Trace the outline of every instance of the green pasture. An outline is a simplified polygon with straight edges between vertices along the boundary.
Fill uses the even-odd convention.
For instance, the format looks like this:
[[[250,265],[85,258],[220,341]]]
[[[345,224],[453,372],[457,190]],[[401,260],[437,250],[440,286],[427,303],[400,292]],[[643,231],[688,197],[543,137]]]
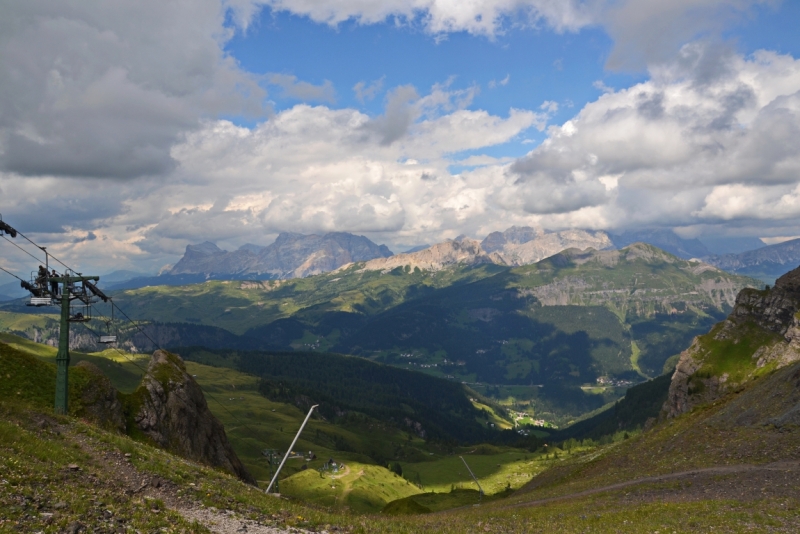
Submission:
[[[421,493],[420,489],[403,478],[383,467],[355,462],[346,462],[344,469],[336,473],[330,471],[322,472],[312,468],[299,472],[280,482],[281,494],[296,498],[319,505],[333,507],[346,507],[354,511],[364,513],[377,512],[390,502]]]
[[[494,494],[510,488],[515,489],[530,481],[532,477],[546,469],[553,459],[552,455],[492,447],[483,445],[461,453],[439,458],[433,461],[410,463],[401,463],[404,478],[421,485],[426,492],[446,493],[454,489],[478,489],[459,456],[463,456],[470,468],[477,478],[486,494]]]

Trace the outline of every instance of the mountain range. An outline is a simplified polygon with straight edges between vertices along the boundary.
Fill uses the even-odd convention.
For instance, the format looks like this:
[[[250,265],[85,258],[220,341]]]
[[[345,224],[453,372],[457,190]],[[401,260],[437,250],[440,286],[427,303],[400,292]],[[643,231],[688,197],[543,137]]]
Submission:
[[[223,250],[210,242],[187,246],[184,255],[179,262],[156,277],[131,277],[127,280],[107,280],[108,289],[130,289],[152,285],[184,285],[213,279],[242,280],[258,280],[299,278],[336,270],[357,262],[368,262],[364,268],[381,270],[403,265],[434,272],[453,265],[476,265],[487,263],[508,266],[516,266],[532,264],[569,248],[603,250],[620,249],[637,242],[649,243],[681,259],[698,259],[728,272],[755,277],[769,284],[800,262],[800,239],[737,253],[715,254],[700,239],[684,239],[671,230],[657,229],[631,230],[616,234],[607,232],[576,229],[549,231],[537,228],[514,226],[502,232],[492,232],[480,242],[463,236],[440,243],[415,247],[396,256],[384,245],[377,245],[367,238],[343,232],[314,235],[281,233],[270,246],[247,244],[234,251]],[[756,238],[726,239],[709,240],[714,250],[737,250],[742,247],[764,245]]]
[[[496,252],[486,253],[476,240],[463,239],[435,245],[420,252],[358,262],[321,275],[283,280],[214,281],[181,287],[155,286],[115,293],[115,302],[133,318],[146,321],[147,337],[130,328],[118,330],[121,348],[143,352],[154,348],[148,337],[167,347],[202,345],[212,349],[337,352],[468,383],[480,393],[495,398],[533,399],[558,425],[605,404],[630,384],[661,374],[679,352],[728,313],[740,288],[761,286],[756,280],[726,273],[699,261],[687,261],[640,242],[619,250],[567,249],[529,266],[501,265]],[[10,318],[5,328],[26,337],[51,343],[57,330],[57,321],[43,318],[40,325]]]

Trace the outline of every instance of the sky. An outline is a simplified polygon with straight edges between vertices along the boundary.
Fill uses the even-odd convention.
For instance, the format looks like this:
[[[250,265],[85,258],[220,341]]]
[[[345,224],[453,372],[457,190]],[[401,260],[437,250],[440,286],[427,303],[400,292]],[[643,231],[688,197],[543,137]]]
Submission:
[[[246,243],[269,245],[279,232],[318,233],[344,231],[363,235],[396,251],[463,235],[479,238],[517,224],[553,230],[580,228],[611,231],[666,227],[685,237],[759,237],[770,243],[800,235],[800,149],[800,2],[771,0],[149,0],[106,2],[97,0],[0,0],[0,213],[5,220],[77,268],[106,272],[122,268],[152,272],[179,259],[187,245],[209,240],[230,251]],[[32,259],[0,240],[0,266],[23,274],[35,267]]]

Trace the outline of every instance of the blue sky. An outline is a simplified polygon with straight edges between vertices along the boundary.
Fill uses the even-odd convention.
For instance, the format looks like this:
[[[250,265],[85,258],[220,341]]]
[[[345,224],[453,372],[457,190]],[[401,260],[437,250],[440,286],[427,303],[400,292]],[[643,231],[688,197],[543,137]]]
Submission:
[[[466,234],[477,238],[512,225],[616,231],[639,228],[670,228],[687,237],[753,236],[775,241],[800,234],[800,157],[794,147],[800,131],[800,2],[761,0],[569,0],[478,0],[466,4],[435,0],[198,0],[190,6],[178,0],[107,3],[77,0],[58,4],[34,1],[6,7],[0,25],[0,214],[51,245],[90,263],[150,270],[178,258],[187,244],[210,240],[229,250],[248,242],[268,245],[279,231],[351,231],[398,249]],[[13,268],[14,257],[0,258]]]

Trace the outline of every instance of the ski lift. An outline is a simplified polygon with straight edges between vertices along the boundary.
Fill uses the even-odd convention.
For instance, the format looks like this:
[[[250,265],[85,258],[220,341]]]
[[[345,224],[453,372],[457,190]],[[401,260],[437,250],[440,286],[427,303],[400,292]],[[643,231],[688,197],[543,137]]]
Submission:
[[[91,310],[91,305],[93,301],[92,295],[87,292],[87,286],[85,282],[79,284],[68,284],[66,297],[72,296],[76,299],[74,304],[70,304],[69,322],[87,322],[92,319]]]
[[[111,334],[111,325],[114,321],[114,307],[112,302],[111,311],[111,316],[110,320],[106,321],[106,327],[108,334],[99,336],[99,343],[104,344],[112,344],[117,342],[117,336]]]
[[[16,238],[18,232],[14,228],[9,225],[2,220],[2,215],[0,215],[0,235],[4,234],[9,235],[13,238]]]
[[[29,306],[39,307],[44,306],[53,306],[52,295],[48,288],[49,279],[45,267],[40,267],[39,271],[31,272],[30,283],[21,279],[20,286],[30,292],[31,296],[27,304]]]

